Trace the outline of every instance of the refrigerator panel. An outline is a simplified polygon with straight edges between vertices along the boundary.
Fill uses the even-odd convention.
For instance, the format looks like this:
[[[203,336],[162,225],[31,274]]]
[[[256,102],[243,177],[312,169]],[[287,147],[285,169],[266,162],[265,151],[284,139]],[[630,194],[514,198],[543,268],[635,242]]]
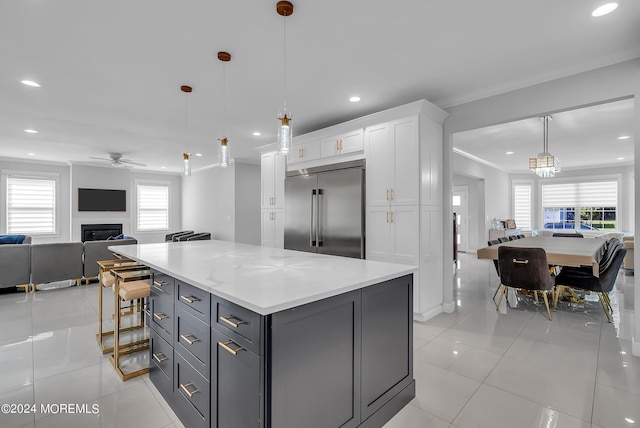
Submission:
[[[364,248],[363,242],[364,230],[363,194],[364,176],[364,169],[359,168],[339,170],[318,174],[318,253],[359,258],[363,258]]]
[[[317,208],[317,177],[314,175],[298,175],[300,176],[288,177],[285,181],[285,217],[284,248],[294,250],[312,252],[317,252],[316,246],[317,234],[316,222]]]

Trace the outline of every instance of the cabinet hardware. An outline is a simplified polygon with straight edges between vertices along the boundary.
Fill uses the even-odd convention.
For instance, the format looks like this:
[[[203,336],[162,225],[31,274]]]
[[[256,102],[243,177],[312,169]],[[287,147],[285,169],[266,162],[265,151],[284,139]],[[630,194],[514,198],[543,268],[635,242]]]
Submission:
[[[389,213],[387,210],[386,215],[386,223],[389,223]]]
[[[151,316],[151,312],[150,310],[145,308],[143,311],[144,311],[147,316]]]
[[[164,281],[160,281],[154,280],[153,284],[155,285],[153,286],[161,287],[165,286],[167,283]]]
[[[191,345],[201,340],[191,334],[186,334],[188,335],[180,335],[180,337],[186,341],[189,345]]]
[[[344,150],[343,149],[343,141],[344,140],[340,139],[340,145],[339,143],[340,151]]]
[[[393,223],[394,222],[393,218],[393,214],[394,214],[392,210],[390,213],[390,223]]]
[[[235,328],[239,328],[237,327],[242,324],[246,324],[247,323],[239,318],[238,318],[233,315],[229,315],[228,317],[220,316],[219,317],[220,320],[230,325]],[[232,321],[232,319],[236,319],[236,322]]]
[[[225,350],[233,355],[237,355],[239,351],[243,350],[245,349],[241,346],[236,344],[232,341],[230,340],[226,342],[218,342],[218,345]],[[228,345],[233,344],[238,346],[235,350]]]
[[[393,200],[394,199],[393,192],[394,191],[392,187],[390,190],[390,200]]]
[[[154,313],[153,316],[157,319],[161,321],[169,317],[166,314],[162,313]]]
[[[194,391],[189,391],[188,387],[193,386],[193,384],[192,383],[189,383],[185,384],[180,384],[180,388],[191,398],[192,397],[197,393],[200,391],[197,389],[192,390]]]
[[[336,140],[336,151],[339,151],[339,140]]]
[[[388,202],[389,198],[389,190],[387,187],[386,192],[386,199]]]
[[[153,357],[158,363],[162,363],[164,361],[168,359],[163,353],[161,353],[155,354],[154,352]]]
[[[202,300],[194,296],[189,295],[185,296],[186,295],[181,295],[180,298],[185,301],[189,303],[193,303]]]

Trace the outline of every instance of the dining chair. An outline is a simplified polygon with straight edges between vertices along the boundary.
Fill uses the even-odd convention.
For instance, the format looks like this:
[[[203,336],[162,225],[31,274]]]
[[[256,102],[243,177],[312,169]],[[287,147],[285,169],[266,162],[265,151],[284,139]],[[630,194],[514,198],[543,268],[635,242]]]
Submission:
[[[585,238],[583,237],[585,236],[580,233],[566,233],[557,232],[553,233],[552,237],[559,237],[578,238]]]
[[[509,287],[528,290],[536,293],[541,290],[547,311],[548,319],[552,320],[547,296],[547,292],[551,292],[553,300],[554,295],[555,282],[553,276],[550,274],[545,250],[541,248],[522,248],[516,247],[502,246],[498,248],[498,255],[502,292],[496,306],[496,310],[498,310],[502,299]]]
[[[507,237],[499,237],[498,240],[501,243],[509,242],[509,238]]]
[[[564,267],[560,273],[555,279],[556,287],[571,287],[593,292],[597,294],[606,316],[609,323],[612,322],[611,315],[613,311],[608,293],[612,290],[627,250],[616,238],[611,239],[605,252],[599,263],[599,277],[594,276],[591,267]],[[554,302],[554,310],[557,304],[557,296]]]

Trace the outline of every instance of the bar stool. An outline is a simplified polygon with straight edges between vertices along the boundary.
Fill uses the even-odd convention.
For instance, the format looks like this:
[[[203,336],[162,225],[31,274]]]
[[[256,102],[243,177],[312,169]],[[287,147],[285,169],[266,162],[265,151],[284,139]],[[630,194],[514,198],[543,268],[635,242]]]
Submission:
[[[138,341],[121,345],[120,339],[122,316],[122,302],[131,301],[141,301],[150,295],[151,284],[150,280],[151,274],[150,270],[145,266],[137,270],[111,271],[115,277],[114,290],[114,307],[115,311],[114,328],[114,339],[113,354],[109,357],[114,368],[122,380],[124,381],[149,372],[149,368],[145,367],[125,374],[121,368],[120,357],[149,349],[149,340],[145,339]],[[139,314],[140,318],[140,323],[144,328],[144,319],[145,315],[142,311],[142,305],[138,303]]]
[[[142,265],[135,261],[127,259],[120,259],[116,260],[109,260],[97,261],[99,269],[98,274],[100,289],[98,293],[98,332],[96,335],[96,339],[103,354],[105,354],[113,352],[113,347],[109,347],[105,345],[105,341],[106,337],[113,336],[113,330],[107,331],[103,331],[103,288],[112,288],[115,282],[115,276],[110,272],[132,270],[139,270]],[[122,329],[120,331],[129,331],[139,329],[145,327],[143,323]],[[130,308],[129,314],[133,314],[133,307]],[[115,318],[115,314],[111,317]]]

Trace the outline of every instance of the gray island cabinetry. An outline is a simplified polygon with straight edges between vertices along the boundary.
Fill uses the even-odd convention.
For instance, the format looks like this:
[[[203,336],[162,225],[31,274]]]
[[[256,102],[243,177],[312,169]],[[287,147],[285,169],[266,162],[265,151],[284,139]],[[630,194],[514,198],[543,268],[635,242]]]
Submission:
[[[123,254],[152,266],[152,290],[148,308],[151,344],[150,379],[186,427],[248,428],[253,427],[282,428],[381,427],[415,396],[412,355],[412,267],[338,257],[212,241],[131,246]]]

